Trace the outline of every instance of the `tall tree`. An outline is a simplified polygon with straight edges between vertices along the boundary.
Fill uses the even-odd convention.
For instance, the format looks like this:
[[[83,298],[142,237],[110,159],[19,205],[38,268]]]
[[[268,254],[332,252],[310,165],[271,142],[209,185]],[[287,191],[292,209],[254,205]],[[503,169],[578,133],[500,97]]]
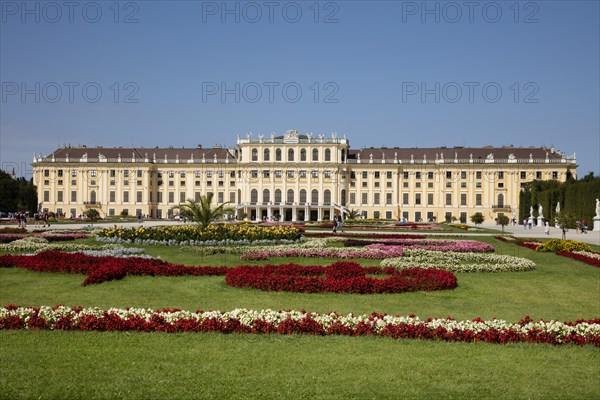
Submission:
[[[17,203],[19,192],[19,186],[16,180],[15,180],[7,173],[0,171],[0,211],[7,212],[13,212],[17,211]]]
[[[200,196],[198,203],[188,198],[187,202],[176,207],[179,209],[181,214],[187,218],[197,223],[203,229],[212,223],[222,218],[225,214],[229,214],[233,213],[233,209],[226,207],[226,203],[214,208],[212,207],[213,193],[209,193],[205,196]]]

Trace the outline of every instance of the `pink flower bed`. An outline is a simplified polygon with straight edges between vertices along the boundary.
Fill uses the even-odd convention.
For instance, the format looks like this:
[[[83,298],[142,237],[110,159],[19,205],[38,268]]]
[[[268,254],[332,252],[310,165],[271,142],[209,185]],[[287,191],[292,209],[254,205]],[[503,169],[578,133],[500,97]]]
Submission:
[[[470,240],[461,240],[457,241],[445,240],[430,240],[408,239],[403,240],[393,239],[382,239],[377,243],[364,246],[365,250],[352,251],[333,249],[294,249],[267,251],[256,251],[243,253],[240,258],[247,261],[266,260],[272,257],[311,257],[326,258],[349,259],[361,258],[370,259],[383,259],[403,256],[403,249],[407,248],[439,251],[470,252],[494,252],[494,247],[486,243]]]
[[[61,241],[71,241],[77,239],[83,238],[87,238],[89,234],[81,233],[76,234],[73,233],[69,234],[31,234],[33,235],[25,234],[0,234],[0,243],[9,243],[21,239],[29,237],[33,237],[46,239],[50,242]]]
[[[600,319],[590,320],[579,320],[575,322],[540,321],[534,322],[528,316],[516,324],[500,320],[487,321],[480,319],[457,321],[451,318],[422,320],[415,316],[393,316],[375,313],[368,315],[341,315],[336,313],[320,314],[289,310],[285,311],[236,309],[228,312],[200,310],[193,312],[176,309],[165,309],[156,311],[149,309],[109,309],[58,306],[52,307],[45,306],[38,308],[8,305],[0,309],[0,330],[18,330],[22,329],[75,331],[162,332],[172,333],[187,332],[209,332],[251,334],[293,334],[391,337],[397,339],[441,340],[451,342],[481,342],[503,344],[514,342],[587,345],[600,346]]]

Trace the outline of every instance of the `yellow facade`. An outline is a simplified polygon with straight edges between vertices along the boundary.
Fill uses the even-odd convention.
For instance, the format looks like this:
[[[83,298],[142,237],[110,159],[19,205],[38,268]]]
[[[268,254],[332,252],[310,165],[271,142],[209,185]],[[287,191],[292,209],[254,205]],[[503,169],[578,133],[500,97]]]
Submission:
[[[77,217],[87,208],[97,208],[102,216],[118,215],[125,211],[130,215],[140,214],[156,218],[170,218],[177,214],[176,206],[188,199],[196,200],[210,191],[219,204],[226,203],[235,208],[237,217],[252,220],[317,221],[330,219],[334,214],[357,210],[366,218],[403,219],[410,221],[469,221],[470,216],[478,212],[491,221],[501,214],[520,220],[529,216],[518,216],[519,192],[524,184],[535,179],[565,181],[569,170],[575,175],[575,157],[567,157],[551,148],[519,148],[509,147],[408,149],[404,148],[371,148],[352,150],[347,138],[301,135],[296,131],[289,131],[283,136],[237,138],[237,147],[232,149],[216,148],[109,148],[67,147],[58,149],[49,156],[35,158],[33,163],[34,177],[41,209],[63,214],[67,217]]]

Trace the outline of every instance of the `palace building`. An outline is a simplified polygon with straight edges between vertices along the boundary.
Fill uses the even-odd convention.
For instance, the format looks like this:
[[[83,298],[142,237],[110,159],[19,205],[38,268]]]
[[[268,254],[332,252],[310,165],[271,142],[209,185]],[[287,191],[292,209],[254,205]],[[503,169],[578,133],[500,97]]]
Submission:
[[[469,221],[471,214],[482,213],[488,222],[503,214],[520,220],[527,217],[518,215],[519,192],[526,183],[536,179],[565,181],[569,173],[575,175],[576,161],[575,156],[568,157],[551,147],[515,147],[511,146],[472,148],[463,147],[411,148],[388,147],[351,149],[347,137],[301,134],[292,130],[281,136],[238,137],[236,147],[146,148],[61,147],[47,156],[35,156],[33,161],[34,183],[37,187],[40,210],[76,217],[89,208],[96,208],[102,217],[124,214],[148,216],[154,218],[171,218],[178,213],[175,207],[189,199],[196,200],[211,191],[218,204],[226,203],[235,209],[237,218],[253,220],[314,221],[331,219],[334,214],[357,209],[364,218],[403,219],[414,221]]]

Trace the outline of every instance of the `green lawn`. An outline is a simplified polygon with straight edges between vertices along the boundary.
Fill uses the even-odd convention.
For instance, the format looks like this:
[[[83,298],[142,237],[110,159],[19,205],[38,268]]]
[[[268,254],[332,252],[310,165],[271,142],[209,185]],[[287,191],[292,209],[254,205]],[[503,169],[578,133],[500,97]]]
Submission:
[[[520,344],[504,345],[432,342],[383,338],[315,337],[307,336],[192,334],[131,334],[125,333],[0,331],[0,398],[365,398],[600,398],[600,353],[598,348]],[[373,311],[405,315],[413,312],[421,317],[449,315],[459,319],[496,317],[515,322],[527,314],[536,319],[576,320],[600,317],[600,269],[555,254],[539,253],[490,238],[480,238],[497,246],[497,253],[527,257],[538,263],[535,271],[491,274],[457,274],[459,287],[451,291],[374,295],[309,294],[269,292],[227,287],[223,277],[135,277],[83,287],[83,275],[39,273],[17,269],[0,269],[0,303],[36,306],[57,304],[108,307],[137,307],[228,310],[239,307],[366,313]],[[145,246],[149,253],[170,261],[190,265],[237,265],[241,263],[236,255],[199,256],[176,248]],[[278,258],[268,262],[328,265],[334,260]],[[377,265],[379,260],[361,260],[362,264]]]

